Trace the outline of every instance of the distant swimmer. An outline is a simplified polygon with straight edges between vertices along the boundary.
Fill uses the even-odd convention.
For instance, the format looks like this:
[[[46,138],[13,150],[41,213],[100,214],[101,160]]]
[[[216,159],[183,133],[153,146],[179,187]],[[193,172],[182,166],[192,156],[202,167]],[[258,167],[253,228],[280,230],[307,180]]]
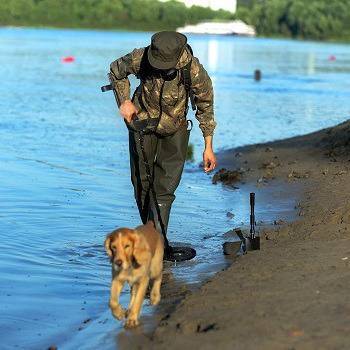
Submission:
[[[254,72],[254,77],[255,81],[261,81],[262,75],[261,71],[258,69],[257,68]]]

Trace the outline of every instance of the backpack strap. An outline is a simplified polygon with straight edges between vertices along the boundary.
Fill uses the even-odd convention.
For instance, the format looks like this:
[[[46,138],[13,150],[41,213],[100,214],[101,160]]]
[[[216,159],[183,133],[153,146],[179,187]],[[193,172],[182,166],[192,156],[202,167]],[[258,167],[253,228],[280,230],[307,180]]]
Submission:
[[[152,70],[150,65],[148,61],[147,54],[150,46],[146,46],[142,57],[141,59],[139,71],[137,75],[136,76],[140,81],[140,85],[134,92],[134,96],[137,95],[140,106],[142,110],[147,111],[147,110],[143,102],[142,95],[142,86],[144,82],[145,79],[150,76]],[[148,119],[150,119],[149,112],[148,114]]]
[[[144,49],[144,51],[141,59],[139,71],[136,77],[141,80],[141,82],[149,77],[152,73],[152,68],[149,62],[148,61],[148,51],[150,46],[146,46]]]
[[[183,80],[186,92],[187,92],[187,99],[190,98],[192,110],[195,111],[196,109],[195,99],[194,96],[192,88],[192,85],[190,71],[192,62],[192,58],[189,63],[185,66],[182,68],[183,76]]]
[[[193,57],[193,50],[191,46],[187,43],[186,46],[187,48],[190,52]]]

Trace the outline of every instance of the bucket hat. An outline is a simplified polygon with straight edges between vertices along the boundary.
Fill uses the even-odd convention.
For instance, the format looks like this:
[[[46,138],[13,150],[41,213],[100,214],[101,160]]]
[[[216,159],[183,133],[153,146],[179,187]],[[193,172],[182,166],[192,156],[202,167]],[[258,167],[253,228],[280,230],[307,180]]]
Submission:
[[[149,48],[147,53],[149,62],[154,68],[159,69],[165,70],[170,69],[175,67],[187,43],[187,37],[180,33],[173,31],[161,31],[153,35],[151,39],[151,44]]]

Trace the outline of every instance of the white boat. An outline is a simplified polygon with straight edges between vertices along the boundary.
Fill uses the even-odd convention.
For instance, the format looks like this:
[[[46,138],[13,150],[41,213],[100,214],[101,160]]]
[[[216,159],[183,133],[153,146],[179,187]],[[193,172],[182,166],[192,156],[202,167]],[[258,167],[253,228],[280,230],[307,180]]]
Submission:
[[[185,25],[187,26],[177,28],[177,31],[183,33],[208,34],[232,35],[251,36],[255,36],[256,34],[255,27],[251,26],[240,20],[233,20],[235,21],[219,22],[201,22],[195,25]]]

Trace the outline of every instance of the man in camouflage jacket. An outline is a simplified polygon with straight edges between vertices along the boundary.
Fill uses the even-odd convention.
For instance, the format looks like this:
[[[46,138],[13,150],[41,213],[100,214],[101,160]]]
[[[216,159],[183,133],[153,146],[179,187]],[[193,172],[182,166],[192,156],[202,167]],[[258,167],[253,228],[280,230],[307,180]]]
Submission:
[[[153,219],[158,230],[160,229],[156,211],[149,192],[149,185],[140,147],[140,141],[134,123],[136,116],[140,120],[148,120],[153,127],[149,133],[144,136],[144,145],[153,174],[155,191],[165,229],[167,229],[171,206],[175,198],[175,191],[180,181],[186,157],[189,135],[186,118],[188,101],[188,94],[184,84],[183,69],[187,64],[190,68],[191,87],[197,111],[196,116],[205,141],[205,148],[203,154],[203,163],[204,171],[208,172],[214,169],[216,165],[216,159],[212,146],[213,133],[216,125],[213,112],[213,90],[211,80],[206,71],[197,58],[192,55],[191,50],[187,45],[187,38],[182,34],[175,32],[159,32],[152,36],[151,46],[135,50],[111,63],[111,75],[121,114],[129,130],[129,144],[131,176],[135,197],[143,224],[149,219]],[[141,82],[130,101],[130,83],[128,77],[131,73],[139,78]]]

